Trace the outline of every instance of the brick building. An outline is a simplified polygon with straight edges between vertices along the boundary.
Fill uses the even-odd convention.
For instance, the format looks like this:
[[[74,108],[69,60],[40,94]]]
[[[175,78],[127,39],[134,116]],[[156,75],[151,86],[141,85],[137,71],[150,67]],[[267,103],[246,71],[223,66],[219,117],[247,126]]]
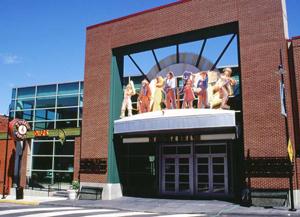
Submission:
[[[288,61],[288,39],[285,1],[279,0],[271,1],[249,1],[183,0],[171,4],[92,26],[87,28],[85,73],[85,91],[82,136],[81,162],[86,162],[90,159],[107,160],[108,172],[82,172],[80,176],[82,185],[99,185],[104,187],[104,193],[109,199],[122,194],[132,195],[143,194],[143,189],[151,189],[143,195],[180,195],[180,186],[184,189],[182,195],[201,196],[201,189],[206,189],[210,196],[217,196],[212,183],[206,183],[206,187],[199,182],[200,176],[196,168],[201,166],[193,152],[190,169],[196,173],[186,179],[189,183],[188,188],[184,181],[180,182],[177,172],[168,186],[166,166],[180,167],[180,154],[174,154],[173,163],[168,166],[163,153],[165,143],[192,143],[191,149],[195,150],[205,143],[226,144],[226,151],[222,152],[227,165],[224,169],[228,171],[223,175],[225,188],[220,186],[225,196],[238,198],[243,187],[244,173],[240,166],[247,155],[251,157],[287,157],[285,121],[281,114],[281,109],[278,83],[281,77],[275,74],[280,63],[279,50],[283,51],[283,66],[286,71],[285,78],[287,94],[287,108],[289,120],[289,134],[298,154],[298,141],[294,134],[300,125],[294,114],[295,108],[292,104],[292,92],[299,82],[291,86],[290,73]],[[193,127],[192,131],[176,128],[167,130],[160,134],[160,127],[156,128],[157,132],[150,132],[148,128],[144,131],[116,131],[122,98],[124,56],[148,50],[152,50],[171,45],[199,40],[207,39],[228,34],[235,34],[238,41],[238,56],[239,62],[237,68],[239,73],[241,91],[240,110],[240,115],[235,116],[236,124],[233,128],[215,128],[210,131],[200,128]],[[126,166],[140,164],[138,160],[127,163],[131,159],[124,157],[134,155],[127,150],[138,150],[141,146],[149,160],[144,171],[139,174],[131,175],[130,169],[124,172]],[[275,178],[253,178],[250,185],[255,188],[288,188],[288,180]],[[294,189],[298,192],[298,169],[294,176]],[[151,164],[150,159],[151,155],[155,158],[154,165],[156,173],[150,171]],[[296,59],[297,51],[295,47],[298,41],[291,41]],[[209,175],[209,182],[214,174],[208,171]],[[213,135],[205,137],[206,141],[202,140],[200,136]],[[297,72],[297,60],[294,65]],[[210,155],[208,163],[213,160]],[[186,135],[185,139],[179,138]],[[238,133],[232,129],[238,129]]]

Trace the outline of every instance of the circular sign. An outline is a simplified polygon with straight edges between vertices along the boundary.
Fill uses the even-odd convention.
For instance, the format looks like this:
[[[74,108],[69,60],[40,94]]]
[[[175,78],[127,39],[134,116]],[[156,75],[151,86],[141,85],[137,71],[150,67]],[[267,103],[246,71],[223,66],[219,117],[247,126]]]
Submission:
[[[9,124],[9,127],[10,133],[14,140],[16,140],[21,141],[26,139],[26,135],[28,131],[29,129],[30,131],[30,126],[28,122],[24,120],[17,119],[13,119]]]
[[[18,129],[18,133],[22,135],[25,135],[27,133],[27,129],[25,125],[20,125]]]

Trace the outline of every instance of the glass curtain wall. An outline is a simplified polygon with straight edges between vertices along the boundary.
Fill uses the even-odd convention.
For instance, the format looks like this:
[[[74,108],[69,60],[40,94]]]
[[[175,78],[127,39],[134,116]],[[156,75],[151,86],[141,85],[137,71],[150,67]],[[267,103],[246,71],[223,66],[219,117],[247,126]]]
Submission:
[[[33,130],[55,129],[66,128],[72,128],[81,127],[83,99],[83,82],[77,82],[56,84],[18,88],[14,88],[12,92],[12,100],[10,108],[10,117],[27,120],[31,126]],[[36,140],[32,140],[31,149],[31,168],[29,180],[29,187],[43,188],[51,184],[57,184],[59,188],[61,183],[69,183],[73,180],[74,156],[74,138],[68,137],[64,144],[55,139],[49,138]]]

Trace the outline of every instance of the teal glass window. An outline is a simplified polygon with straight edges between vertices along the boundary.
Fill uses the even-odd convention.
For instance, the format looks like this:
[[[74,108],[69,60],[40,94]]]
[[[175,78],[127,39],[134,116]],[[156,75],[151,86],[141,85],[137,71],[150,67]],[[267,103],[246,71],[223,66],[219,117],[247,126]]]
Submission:
[[[78,94],[79,90],[79,82],[75,82],[73,83],[59,84],[58,87],[58,92],[59,96],[61,94]]]
[[[15,110],[15,106],[16,100],[12,100],[9,106],[9,110]]]
[[[78,95],[76,96],[59,96],[57,100],[57,107],[63,107],[78,106]]]
[[[18,89],[13,90],[16,97],[15,101],[12,100],[10,114],[29,121],[30,125],[33,125],[33,130],[46,130],[78,127],[79,122],[78,118],[82,116],[82,108],[77,104],[83,105],[83,82],[75,82],[71,83],[38,86],[29,88],[20,88],[20,95],[21,99],[18,98]],[[32,141],[32,157],[31,178],[29,181],[29,185],[34,186],[40,185],[45,186],[46,183],[53,184],[57,182],[65,182],[69,183],[73,181],[74,161],[74,143],[73,138],[69,138],[63,145],[56,139],[42,137]]]
[[[57,121],[56,123],[56,127],[57,129],[66,128],[73,128],[77,127],[77,120],[75,121]]]
[[[83,95],[80,95],[80,99],[79,106],[82,107],[83,107]]]
[[[54,122],[50,121],[48,122],[35,122],[35,130],[39,130],[50,129],[54,129]]]
[[[15,113],[11,111],[10,113],[9,111],[9,118],[11,119],[15,118],[14,114]]]
[[[80,92],[82,95],[84,88],[84,82],[80,82]]]
[[[55,120],[55,109],[44,109],[40,110],[41,109],[37,110],[36,109],[35,116],[35,120]]]
[[[54,182],[60,182],[71,183],[73,180],[73,173],[69,172],[55,172],[54,175]],[[70,169],[71,171],[71,168]],[[73,172],[73,169],[72,170]]]
[[[77,119],[78,112],[78,108],[76,107],[72,107],[74,108],[69,108],[57,109],[57,119]]]
[[[61,142],[56,142],[55,145],[55,155],[74,155],[74,141],[68,141],[63,144],[59,143]]]
[[[79,109],[79,118],[82,119],[82,115],[83,109],[81,106]]]
[[[27,87],[25,88],[18,88],[18,98],[25,98],[34,97],[35,95],[35,87]]]
[[[17,100],[16,106],[16,110],[32,109],[34,108],[34,100],[32,99],[19,99],[21,100]]]
[[[44,97],[46,98],[42,97],[44,98],[37,98],[36,101],[36,108],[44,108],[55,107],[55,101],[56,101],[55,97]]]
[[[33,147],[33,155],[52,155],[53,153],[53,142],[38,141],[37,143],[35,140]]]
[[[41,186],[37,183],[41,183],[50,184],[52,181],[52,175],[53,173],[49,171],[32,171],[31,179],[29,185],[33,187],[36,187],[36,185]]]
[[[34,157],[36,156],[32,157],[32,169],[49,170],[53,169],[52,168],[52,157]]]
[[[57,170],[66,170],[72,172],[73,172],[73,168],[74,158],[72,157],[55,157],[54,162],[54,169]]]
[[[56,95],[56,83],[55,85],[51,85],[39,86],[37,88],[37,96],[47,96]]]
[[[12,91],[12,99],[15,99],[16,97],[16,88],[13,88]]]
[[[24,111],[16,111],[16,118],[23,119],[28,121],[32,121],[33,120],[33,116],[34,110],[26,110]]]

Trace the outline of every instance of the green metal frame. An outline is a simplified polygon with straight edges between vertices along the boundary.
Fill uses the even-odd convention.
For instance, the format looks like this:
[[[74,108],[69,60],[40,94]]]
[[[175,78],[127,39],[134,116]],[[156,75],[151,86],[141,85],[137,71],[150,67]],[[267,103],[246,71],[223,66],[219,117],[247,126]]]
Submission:
[[[46,137],[59,137],[60,131],[63,130],[64,132],[66,137],[71,136],[80,136],[80,128],[67,128],[65,129],[58,129],[48,130],[48,136]],[[27,139],[33,139],[35,138],[34,131],[28,131],[27,134]],[[0,140],[6,140],[7,136],[7,133],[5,132],[0,132]]]
[[[120,114],[120,110],[122,102],[123,92],[122,80],[123,64],[123,56],[113,56],[111,64],[110,85],[110,104],[109,125],[108,148],[108,172],[107,183],[120,183],[119,174],[118,170],[115,150],[114,131],[114,121],[119,119]]]

